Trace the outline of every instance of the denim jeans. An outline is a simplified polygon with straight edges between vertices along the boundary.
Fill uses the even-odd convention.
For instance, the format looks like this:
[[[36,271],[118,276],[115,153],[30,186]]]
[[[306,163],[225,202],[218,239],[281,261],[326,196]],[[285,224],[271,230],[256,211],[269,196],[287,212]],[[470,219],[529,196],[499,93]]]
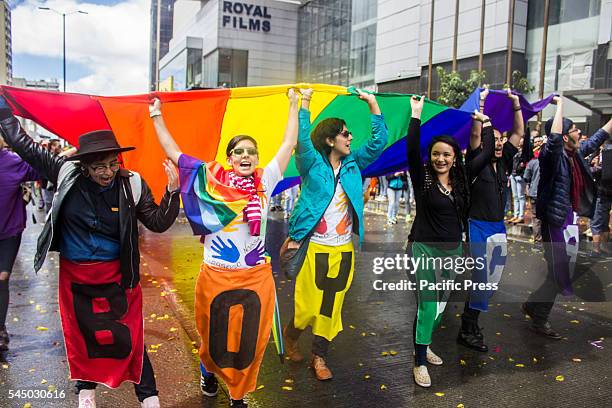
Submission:
[[[524,213],[526,201],[525,194],[525,189],[526,185],[521,176],[510,176],[512,192],[514,203],[514,216],[518,218],[524,218]]]
[[[601,197],[598,197],[596,202],[595,211],[591,224],[591,230],[594,235],[598,235],[602,233],[609,232],[610,211],[612,206],[612,199],[605,198]]]
[[[388,212],[387,216],[389,221],[396,219],[399,209],[399,201],[401,194],[402,190],[394,190],[388,187],[387,191],[388,203]]]

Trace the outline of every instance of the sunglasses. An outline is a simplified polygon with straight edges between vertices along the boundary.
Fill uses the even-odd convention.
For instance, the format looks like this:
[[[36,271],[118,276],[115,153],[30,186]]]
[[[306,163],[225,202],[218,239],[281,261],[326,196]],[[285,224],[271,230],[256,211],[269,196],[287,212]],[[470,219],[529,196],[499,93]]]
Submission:
[[[243,155],[246,151],[247,154],[251,156],[255,156],[258,154],[258,150],[255,148],[234,148],[230,153],[230,154],[235,156],[239,156]]]
[[[347,130],[345,130],[341,132],[337,135],[344,137],[344,138],[348,138],[349,135],[351,135],[351,132]]]

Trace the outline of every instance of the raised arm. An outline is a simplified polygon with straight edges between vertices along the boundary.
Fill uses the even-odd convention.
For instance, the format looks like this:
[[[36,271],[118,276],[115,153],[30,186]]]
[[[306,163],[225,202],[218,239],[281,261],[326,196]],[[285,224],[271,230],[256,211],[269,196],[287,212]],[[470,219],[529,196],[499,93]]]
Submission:
[[[415,194],[423,189],[424,182],[424,172],[423,165],[421,161],[420,130],[421,120],[420,120],[425,98],[424,96],[412,96],[410,100],[412,114],[409,125],[406,145],[407,147],[407,159],[409,167],[409,172]]]
[[[296,166],[300,175],[301,176],[305,176],[315,161],[318,153],[315,148],[310,137],[311,124],[309,107],[313,92],[312,90],[304,90],[302,93],[302,99],[301,108],[298,113],[298,140],[295,157],[296,161]]]
[[[557,107],[551,128],[550,134],[548,137],[547,142],[542,145],[541,152],[538,158],[541,163],[548,163],[561,155],[563,151],[563,140],[562,136],[563,128],[563,101],[561,97],[555,96],[552,102],[557,105]]]
[[[8,104],[3,96],[0,96],[0,129],[6,144],[26,162],[39,173],[40,176],[45,178],[56,184],[60,169],[66,160],[53,154],[39,144],[33,141],[31,137],[22,129],[18,120],[14,117]]]
[[[471,158],[467,163],[467,167],[470,179],[473,179],[478,176],[483,169],[490,163],[493,158],[495,151],[495,138],[492,126],[489,117],[478,111],[475,111],[473,115],[473,122],[478,122],[483,129],[482,132],[482,149]]]
[[[612,132],[612,119],[610,119],[604,126],[597,131],[583,143],[580,146],[580,152],[583,157],[590,155],[598,151],[600,147],[605,141],[609,139]]]
[[[161,111],[161,101],[157,98],[155,98],[149,107],[150,115],[152,119],[158,140],[167,157],[176,165],[178,166],[178,159],[182,153],[179,147],[168,130],[163,119]]]
[[[284,136],[283,141],[275,157],[276,157],[281,173],[284,173],[288,165],[297,142],[298,134],[298,105],[299,95],[294,88],[288,90],[289,106],[289,115]]]
[[[360,99],[367,102],[371,114],[372,134],[367,143],[355,151],[353,155],[358,166],[362,170],[369,166],[372,163],[381,155],[387,143],[388,137],[388,130],[376,99],[375,95],[364,93],[358,90]]]
[[[508,140],[511,144],[517,148],[519,148],[520,143],[520,139],[524,136],[525,132],[524,121],[521,108],[520,101],[518,95],[513,94],[511,90],[507,88],[507,94],[508,98],[512,100],[514,113],[513,120],[513,126],[512,133]]]
[[[474,119],[472,122],[471,130],[470,145],[470,149],[474,150],[480,147],[481,143],[481,136],[482,122],[478,120]],[[484,106],[486,98],[489,94],[489,90],[488,85],[484,84],[484,89],[480,92],[479,107],[479,112],[484,114]]]

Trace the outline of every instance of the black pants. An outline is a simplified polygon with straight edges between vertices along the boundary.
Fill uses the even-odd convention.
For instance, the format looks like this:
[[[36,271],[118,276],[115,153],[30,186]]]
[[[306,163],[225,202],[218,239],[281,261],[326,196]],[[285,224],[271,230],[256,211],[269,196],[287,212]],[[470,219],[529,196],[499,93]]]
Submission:
[[[544,247],[544,253],[547,264],[547,272],[546,279],[539,288],[530,295],[525,305],[532,318],[535,325],[541,325],[547,322],[550,313],[554,304],[557,295],[560,291],[557,283],[554,277],[554,265],[552,253],[553,249],[553,245],[551,242],[550,232],[547,225],[543,222],[541,230]]]
[[[22,236],[21,233],[5,239],[0,240],[0,273],[4,272],[9,274],[6,279],[0,279],[0,330],[5,329],[6,318],[8,309],[9,299],[9,280],[20,245]]]
[[[313,339],[312,346],[312,353],[320,357],[325,358],[327,355],[330,343],[326,338],[319,336],[315,335]],[[294,324],[294,318],[291,318],[286,330],[286,335],[292,339],[292,340],[297,341],[304,330],[297,329]]]
[[[158,391],[156,387],[156,383],[152,366],[145,347],[143,358],[143,365],[141,378],[141,382],[138,384],[134,384],[135,392],[140,403],[149,397],[158,395]],[[77,381],[75,386],[78,394],[82,390],[92,390],[96,388],[98,384],[94,382],[82,381]]]

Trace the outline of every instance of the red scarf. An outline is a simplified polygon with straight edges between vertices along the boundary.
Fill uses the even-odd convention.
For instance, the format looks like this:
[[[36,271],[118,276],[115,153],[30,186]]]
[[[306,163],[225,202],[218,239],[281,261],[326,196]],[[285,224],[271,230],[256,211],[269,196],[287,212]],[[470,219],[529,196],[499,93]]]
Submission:
[[[572,207],[574,211],[578,212],[580,207],[580,199],[581,193],[585,187],[584,184],[584,179],[581,167],[576,152],[571,153],[567,152],[570,160],[572,174],[571,193],[571,197]]]
[[[251,236],[260,236],[262,211],[261,204],[255,185],[255,178],[252,176],[245,177],[236,175],[234,171],[228,171],[228,177],[231,186],[250,194],[250,197],[247,205],[243,211],[243,220],[248,223]]]

